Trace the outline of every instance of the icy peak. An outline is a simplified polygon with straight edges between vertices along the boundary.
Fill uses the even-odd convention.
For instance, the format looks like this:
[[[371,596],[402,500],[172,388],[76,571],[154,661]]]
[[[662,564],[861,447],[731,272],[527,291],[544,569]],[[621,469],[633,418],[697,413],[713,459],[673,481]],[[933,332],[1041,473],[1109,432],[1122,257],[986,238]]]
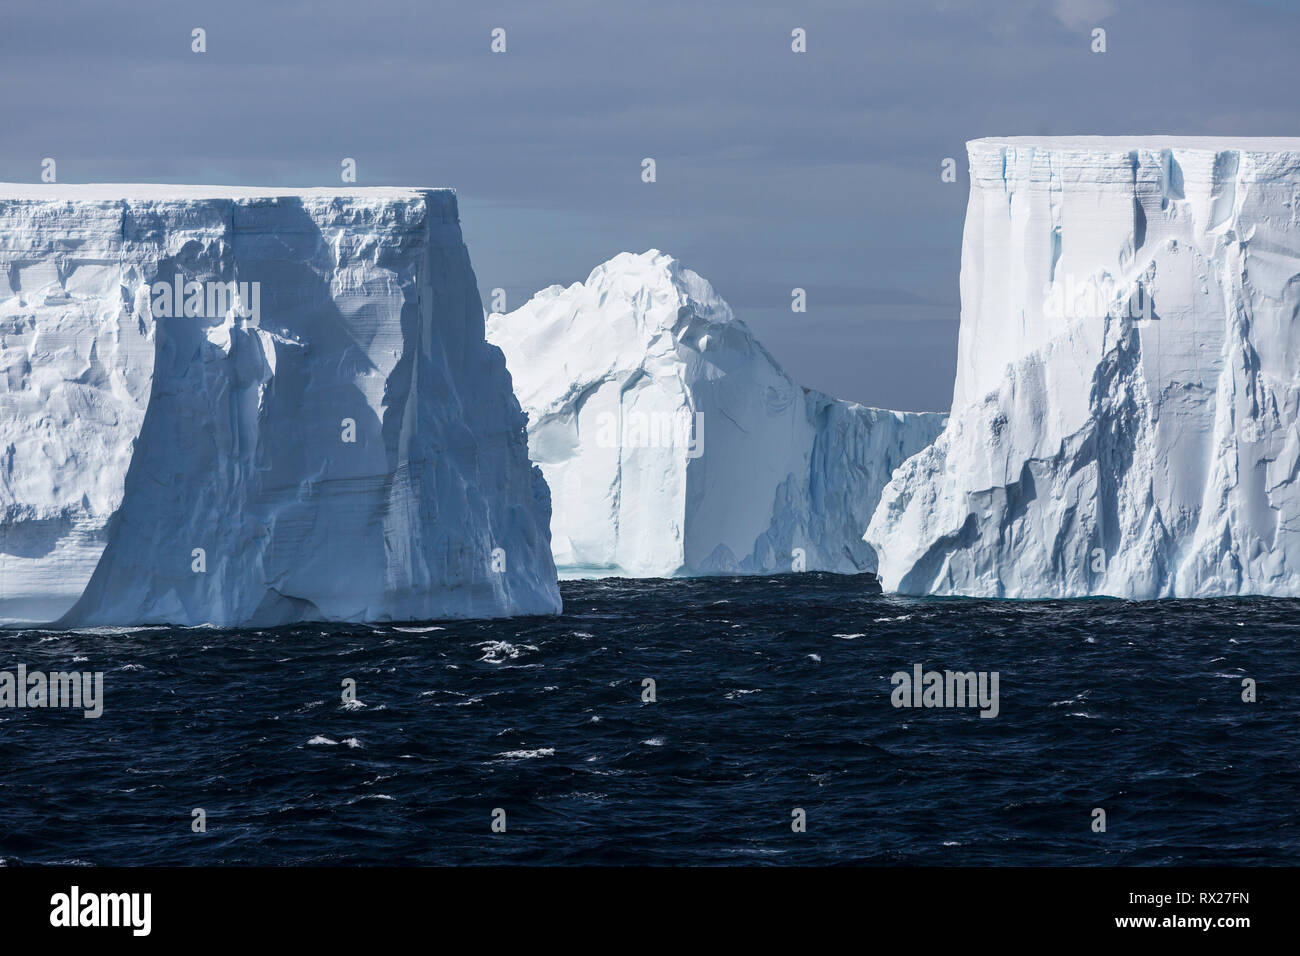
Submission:
[[[714,323],[728,323],[734,321],[732,310],[707,280],[684,266],[674,257],[654,248],[641,253],[622,252],[593,269],[584,283],[575,283],[567,288],[552,286],[534,297],[558,298],[582,307],[597,306],[605,311],[613,308],[629,311],[640,328],[650,331],[677,329],[680,322],[695,318]]]
[[[640,254],[621,253],[594,269],[589,276],[586,285],[600,293],[609,292],[628,295],[633,302],[643,301],[647,294],[650,302],[677,302],[678,318],[689,315],[711,322],[726,323],[734,320],[734,313],[708,281],[683,265],[674,257],[654,248]],[[666,312],[662,314],[647,313],[646,320],[663,320],[662,328],[672,325]]]
[[[706,280],[668,255],[653,249],[640,254],[622,253],[594,269],[585,283],[549,287],[509,315],[493,314],[487,321],[488,340],[503,349],[519,400],[527,413],[530,457],[545,473],[553,497],[552,548],[561,574],[649,576],[815,570],[853,572],[874,569],[874,555],[860,539],[883,486],[899,463],[934,439],[943,416],[882,412],[805,390],[790,378]]]
[[[489,338],[509,355],[526,355],[529,367],[512,369],[516,393],[525,407],[548,413],[571,402],[581,381],[625,379],[646,368],[664,369],[684,364],[694,366],[703,360],[703,353],[729,338],[731,348],[745,353],[763,350],[710,283],[669,255],[652,248],[641,254],[622,252],[591,271],[585,283],[544,288],[508,317],[495,312],[488,319]]]

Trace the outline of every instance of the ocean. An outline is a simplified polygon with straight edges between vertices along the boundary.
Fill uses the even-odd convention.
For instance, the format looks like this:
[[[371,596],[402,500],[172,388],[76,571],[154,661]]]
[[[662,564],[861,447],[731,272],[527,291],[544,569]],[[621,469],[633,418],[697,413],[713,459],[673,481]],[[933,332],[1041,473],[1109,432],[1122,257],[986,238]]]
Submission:
[[[1164,602],[921,600],[882,595],[874,579],[806,573],[760,578],[564,581],[564,615],[553,618],[363,626],[313,624],[260,630],[150,628],[5,631],[0,670],[103,672],[103,714],[94,720],[73,709],[0,708],[0,858],[5,864],[182,865],[254,864],[993,865],[1294,864],[1300,854],[1300,602],[1268,598]],[[918,669],[997,675],[996,717],[975,706],[901,707],[893,676]],[[1248,679],[1257,699],[1242,700]]]

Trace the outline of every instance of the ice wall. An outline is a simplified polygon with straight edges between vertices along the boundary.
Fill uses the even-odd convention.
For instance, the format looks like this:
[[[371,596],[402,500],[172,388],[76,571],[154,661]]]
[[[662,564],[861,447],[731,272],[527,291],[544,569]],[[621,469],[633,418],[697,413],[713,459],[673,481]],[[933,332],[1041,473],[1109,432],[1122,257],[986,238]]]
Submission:
[[[949,425],[933,446],[903,465],[886,490],[866,536],[878,553],[883,586],[900,592],[1036,598],[1098,594],[1137,598],[1250,594],[1300,595],[1300,429],[1300,139],[1050,138],[979,139],[969,144],[971,187],[962,251],[959,365]]]
[[[484,341],[482,311],[452,191],[412,189],[280,190],[229,187],[4,185],[0,197],[0,619],[72,624],[274,624],[302,620],[392,620],[556,612],[560,606],[548,536],[549,504],[544,481],[527,460],[524,422],[500,353]]]

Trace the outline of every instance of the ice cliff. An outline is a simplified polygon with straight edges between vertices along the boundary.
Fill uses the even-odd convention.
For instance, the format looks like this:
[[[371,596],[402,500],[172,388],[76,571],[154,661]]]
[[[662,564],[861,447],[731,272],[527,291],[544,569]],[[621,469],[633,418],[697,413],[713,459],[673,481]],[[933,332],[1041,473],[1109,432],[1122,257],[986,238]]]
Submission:
[[[861,538],[882,487],[898,464],[933,440],[942,425],[942,415],[892,412],[839,401],[795,384],[705,280],[668,256],[653,250],[639,255],[624,253],[596,268],[584,283],[546,288],[513,313],[489,316],[487,338],[502,348],[528,419],[529,453],[545,474],[553,498],[552,549],[561,574],[645,577],[805,570],[874,571],[874,554]]]
[[[524,421],[500,352],[485,342],[481,306],[452,191],[382,188],[286,190],[217,187],[0,185],[0,619],[82,625],[151,623],[265,625],[317,619],[367,621],[556,612],[559,598],[548,539],[549,505],[544,481],[527,460]]]
[[[949,425],[934,445],[904,464],[886,489],[865,538],[877,549],[883,586],[904,593],[1036,598],[1109,594],[1134,599],[1252,594],[1300,596],[1300,139],[1085,138],[982,139],[968,144],[971,186],[962,250],[959,364]]]

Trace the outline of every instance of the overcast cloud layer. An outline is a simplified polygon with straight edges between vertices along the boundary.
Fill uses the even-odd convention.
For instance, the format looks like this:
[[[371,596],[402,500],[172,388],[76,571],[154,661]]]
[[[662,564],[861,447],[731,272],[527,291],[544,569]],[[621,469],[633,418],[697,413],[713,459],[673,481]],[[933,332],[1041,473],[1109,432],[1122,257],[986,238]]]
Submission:
[[[1289,0],[1005,0],[979,3],[926,0],[869,3],[679,2],[438,3],[422,2],[105,2],[7,4],[0,25],[0,180],[38,181],[42,157],[55,157],[62,182],[125,181],[339,186],[340,159],[356,157],[361,185],[455,185],[480,288],[504,287],[512,309],[541,286],[582,280],[595,265],[620,251],[660,247],[709,279],[798,381],[845,398],[896,408],[947,409],[955,368],[960,240],[967,188],[964,141],[989,134],[1161,134],[1298,135],[1300,112],[1295,70],[1300,4]],[[807,288],[808,313],[790,312],[790,289]],[[943,158],[958,158],[958,183],[939,181]],[[1093,26],[1107,29],[1107,53],[1089,51]],[[806,28],[808,53],[792,54],[790,32]],[[490,53],[490,31],[506,29],[507,53]],[[192,28],[207,30],[207,53],[190,52]],[[641,183],[642,158],[656,159],[658,182]]]

